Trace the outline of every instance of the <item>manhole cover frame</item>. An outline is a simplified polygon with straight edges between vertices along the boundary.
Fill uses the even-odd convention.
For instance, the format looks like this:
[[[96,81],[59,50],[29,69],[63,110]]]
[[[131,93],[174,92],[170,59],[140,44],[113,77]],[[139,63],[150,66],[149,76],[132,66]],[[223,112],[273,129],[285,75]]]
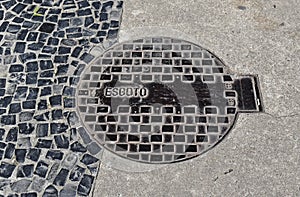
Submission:
[[[117,43],[110,47],[106,49],[88,65],[85,68],[81,73],[80,80],[77,86],[76,97],[76,110],[79,115],[80,121],[96,141],[100,145],[113,154],[132,161],[144,163],[149,164],[165,164],[178,162],[190,159],[204,154],[219,144],[223,140],[226,138],[226,137],[234,127],[240,113],[244,112],[249,113],[262,112],[263,110],[262,98],[260,89],[259,84],[259,80],[257,75],[237,75],[233,74],[230,69],[224,62],[224,61],[217,56],[209,50],[195,43],[179,38],[173,38],[165,36],[155,36],[151,37],[147,36],[142,38],[125,41],[121,42],[122,43]],[[101,59],[103,59],[105,54],[110,51],[119,46],[123,46],[124,44],[133,43],[137,40],[153,39],[157,38],[174,40],[178,40],[184,43],[190,44],[200,48],[201,50],[206,52],[210,54],[214,58],[219,61],[222,67],[224,68],[223,75],[229,75],[235,78],[242,78],[246,77],[253,78],[254,83],[253,87],[255,90],[255,94],[257,101],[257,110],[241,110],[235,105],[236,109],[237,109],[232,118],[226,131],[215,143],[213,143],[199,153],[193,155],[189,155],[185,158],[175,159],[171,161],[162,161],[156,162],[141,160],[137,160],[118,153],[105,146],[105,143],[101,142],[99,139],[94,137],[90,131],[88,127],[84,122],[83,117],[78,107],[79,105],[79,90],[82,82],[82,78],[87,71],[94,65],[99,65],[101,64],[94,64]],[[100,65],[104,67],[111,67],[115,64],[108,65],[102,64]],[[124,65],[122,64],[116,65],[121,67]],[[145,65],[141,64],[142,68]],[[142,45],[147,43],[141,43]],[[166,66],[165,64],[160,66]],[[133,49],[131,52],[135,50]]]

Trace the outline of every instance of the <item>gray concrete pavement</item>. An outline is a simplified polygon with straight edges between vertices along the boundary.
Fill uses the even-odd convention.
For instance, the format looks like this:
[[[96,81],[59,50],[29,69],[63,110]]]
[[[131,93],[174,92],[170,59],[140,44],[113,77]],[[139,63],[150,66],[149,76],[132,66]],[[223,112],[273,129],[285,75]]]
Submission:
[[[300,4],[295,0],[281,1],[277,0],[267,1],[248,1],[242,0],[218,1],[174,0],[170,1],[146,0],[141,1],[131,0],[126,0],[123,16],[120,35],[120,42],[140,37],[160,35],[181,38],[192,41],[211,51],[224,61],[231,71],[237,74],[257,74],[259,77],[265,113],[240,115],[235,126],[227,137],[217,146],[203,155],[188,161],[162,166],[156,168],[144,166],[140,172],[133,172],[134,169],[119,167],[104,157],[95,185],[94,196],[259,196],[300,196],[300,190],[300,93],[300,33]]]

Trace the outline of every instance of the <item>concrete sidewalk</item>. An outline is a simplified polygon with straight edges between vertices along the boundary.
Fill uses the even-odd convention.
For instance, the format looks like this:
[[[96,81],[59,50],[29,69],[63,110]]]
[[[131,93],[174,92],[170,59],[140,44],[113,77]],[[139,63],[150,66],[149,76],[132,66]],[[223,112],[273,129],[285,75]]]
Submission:
[[[166,1],[152,0],[137,1],[133,0],[125,0],[119,42],[143,37],[156,36],[167,36],[189,40],[208,49],[221,58],[233,73],[255,74],[259,76],[265,113],[257,114],[243,114],[239,116],[236,124],[225,140],[205,154],[188,161],[162,166],[143,166],[138,170],[128,167],[122,167],[122,161],[113,162],[105,153],[95,185],[94,196],[219,196],[300,196],[300,190],[300,130],[300,82],[300,33],[300,4],[295,0],[281,1],[277,0],[267,1],[249,1],[237,0],[212,2],[208,0],[201,1],[191,0],[187,1],[181,0]]]

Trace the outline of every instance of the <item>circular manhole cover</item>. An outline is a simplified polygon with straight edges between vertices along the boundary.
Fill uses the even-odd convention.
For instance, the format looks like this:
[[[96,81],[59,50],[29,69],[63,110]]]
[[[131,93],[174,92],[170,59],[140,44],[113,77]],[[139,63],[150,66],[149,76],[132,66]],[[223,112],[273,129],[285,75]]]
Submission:
[[[124,157],[138,161],[154,163],[168,163],[194,157],[204,152],[221,140],[229,131],[237,114],[237,94],[233,87],[234,83],[233,77],[225,72],[224,64],[210,52],[195,44],[181,40],[157,37],[141,39],[119,44],[107,51],[85,70],[81,78],[78,91],[77,106],[82,121],[90,133],[98,142],[109,150]]]

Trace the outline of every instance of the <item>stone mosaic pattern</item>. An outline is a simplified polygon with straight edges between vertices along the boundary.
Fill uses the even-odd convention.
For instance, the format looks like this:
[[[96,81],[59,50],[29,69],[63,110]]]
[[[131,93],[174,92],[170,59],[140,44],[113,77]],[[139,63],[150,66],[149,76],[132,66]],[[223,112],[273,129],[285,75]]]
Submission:
[[[86,70],[81,79],[78,91],[78,106],[83,123],[98,142],[110,150],[122,156],[138,161],[154,163],[165,163],[177,161],[196,156],[204,152],[213,146],[227,134],[233,124],[239,108],[237,84],[234,75],[228,74],[223,63],[210,52],[197,45],[181,40],[157,37],[135,40],[120,44],[107,51],[100,57]],[[145,93],[135,94],[131,92],[141,92],[143,88]],[[249,88],[252,83],[250,79]]]
[[[97,143],[93,141],[80,124],[75,108],[75,99],[76,87],[81,73],[86,66],[94,57],[89,54],[91,47],[106,42],[107,46],[116,42],[119,28],[123,1],[93,0],[10,0],[6,1],[0,0],[0,7],[0,135],[0,196],[20,196],[24,197],[45,196],[89,196],[99,167],[99,156],[101,149]]]

